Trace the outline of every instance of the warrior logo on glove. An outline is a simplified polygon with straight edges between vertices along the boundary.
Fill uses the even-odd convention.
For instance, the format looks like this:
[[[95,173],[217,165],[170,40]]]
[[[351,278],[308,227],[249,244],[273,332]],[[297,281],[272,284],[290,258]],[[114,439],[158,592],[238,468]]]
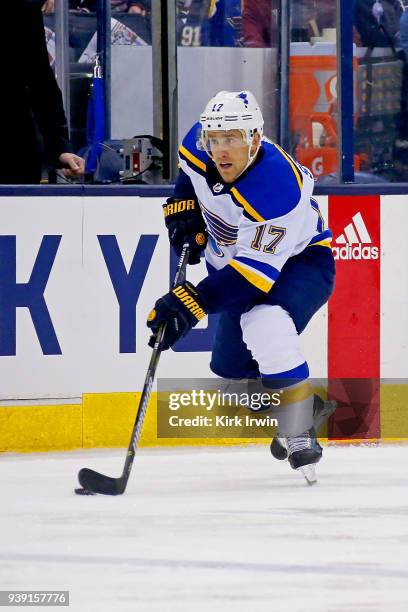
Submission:
[[[165,221],[169,236],[169,240],[177,255],[180,256],[184,244],[188,243],[190,252],[188,264],[192,265],[199,264],[201,253],[206,246],[207,240],[207,235],[206,226],[198,202],[194,199],[185,199],[169,198],[163,206]]]
[[[197,210],[197,204],[194,199],[174,201],[170,198],[164,206],[163,204],[163,210],[165,218],[171,215],[184,212],[184,211]]]
[[[191,284],[186,286],[189,289],[190,293],[185,289],[183,285],[179,285],[172,291],[189,311],[196,317],[198,321],[205,317],[207,313],[201,308],[191,295],[191,293],[197,293],[193,288]]]
[[[165,330],[162,342],[162,350],[168,349],[178,340],[185,335],[201,320],[207,315],[207,310],[204,305],[201,297],[195,287],[188,281],[177,286],[170,292],[159,299],[150,313],[147,320],[147,326],[152,330],[153,334],[149,340],[149,344],[152,348],[155,344],[157,333],[162,325],[166,324]]]

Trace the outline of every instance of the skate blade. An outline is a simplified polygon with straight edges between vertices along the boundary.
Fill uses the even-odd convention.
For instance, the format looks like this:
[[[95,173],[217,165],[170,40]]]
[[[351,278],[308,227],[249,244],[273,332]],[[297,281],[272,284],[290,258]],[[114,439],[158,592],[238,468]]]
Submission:
[[[299,468],[298,467],[298,471],[300,471],[304,477],[308,485],[312,486],[318,483],[314,464],[309,464],[311,465],[306,465]]]

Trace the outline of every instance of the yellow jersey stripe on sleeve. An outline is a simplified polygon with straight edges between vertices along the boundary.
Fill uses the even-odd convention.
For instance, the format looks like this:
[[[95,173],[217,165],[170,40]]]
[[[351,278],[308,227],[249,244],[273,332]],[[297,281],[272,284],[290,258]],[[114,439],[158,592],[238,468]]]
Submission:
[[[295,175],[298,183],[299,189],[302,190],[302,187],[303,183],[301,175],[298,169],[291,158],[290,157],[280,146],[275,143],[274,144],[274,145],[282,155],[290,164]]]
[[[324,239],[324,240],[310,244],[308,247],[317,246],[317,245],[326,247],[331,248],[331,240],[327,239]]]
[[[205,172],[206,170],[206,164],[199,159],[191,153],[182,145],[181,145],[179,149],[180,153],[185,157],[193,164],[200,168],[201,170]]]
[[[228,263],[249,282],[263,292],[268,293],[273,286],[273,282],[267,280],[261,276],[257,274],[248,268],[240,264],[236,260],[232,260]]]
[[[236,199],[243,207],[249,214],[252,217],[257,221],[261,222],[266,220],[249,204],[249,203],[237,190],[234,186],[230,191]]]
[[[211,18],[215,14],[216,10],[216,0],[211,0],[210,3],[208,14],[208,17]]]

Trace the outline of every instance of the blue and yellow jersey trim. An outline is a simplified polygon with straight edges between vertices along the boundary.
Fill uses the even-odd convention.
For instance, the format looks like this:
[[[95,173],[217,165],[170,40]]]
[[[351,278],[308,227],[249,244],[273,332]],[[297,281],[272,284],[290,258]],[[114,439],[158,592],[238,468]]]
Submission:
[[[230,190],[230,194],[235,205],[242,208],[244,216],[253,221],[260,222],[285,216],[293,210],[300,203],[303,184],[303,175],[292,158],[276,145],[268,142],[263,142],[256,162],[251,168],[251,172],[245,173],[235,183]]]
[[[301,173],[295,162],[291,157],[291,156],[284,151],[280,146],[275,143],[274,142],[274,146],[289,164],[295,176],[300,192],[302,191],[303,183],[303,178]]]
[[[326,247],[331,248],[331,241],[333,237],[331,230],[325,228],[325,224],[324,219],[322,215],[317,201],[313,198],[310,199],[310,204],[312,208],[317,214],[317,222],[316,229],[318,233],[316,236],[314,236],[307,246],[322,246]]]
[[[185,148],[182,144],[179,148],[179,155],[181,159],[182,159],[194,170],[205,176],[206,170],[206,164],[197,157],[192,153]]]
[[[218,0],[210,0],[210,4],[208,12],[208,18],[210,18],[211,19],[214,15],[216,11],[216,1]]]
[[[313,198],[311,198],[310,201],[311,206],[313,210],[317,213],[318,217],[317,227],[317,231],[322,232],[324,231],[325,227],[325,223],[322,215],[317,201]]]
[[[206,174],[208,156],[206,152],[197,148],[197,135],[200,128],[200,124],[196,123],[185,136],[182,143],[179,148],[179,155],[180,159],[185,161],[189,167],[203,176]]]
[[[235,256],[228,264],[249,282],[262,292],[267,293],[271,290],[275,280],[279,277],[279,271],[271,265],[245,257],[239,256]]]
[[[253,221],[265,221],[265,220],[246,199],[237,189],[238,188],[234,187],[230,189],[230,194],[235,204],[240,207],[243,208],[248,218]]]
[[[333,237],[332,234],[331,230],[328,229],[322,232],[321,232],[312,238],[307,247],[312,246],[322,246],[326,247],[331,248],[331,242]]]

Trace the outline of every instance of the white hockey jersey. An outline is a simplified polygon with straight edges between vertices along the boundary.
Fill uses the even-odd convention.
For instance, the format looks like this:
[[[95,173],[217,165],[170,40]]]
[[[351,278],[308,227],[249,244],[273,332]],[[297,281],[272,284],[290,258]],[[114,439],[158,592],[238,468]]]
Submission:
[[[256,160],[235,182],[224,184],[209,156],[197,146],[197,135],[200,125],[196,124],[185,137],[179,151],[180,168],[189,177],[206,223],[209,236],[205,256],[210,273],[230,266],[253,287],[264,294],[270,292],[281,270],[287,259],[302,252],[306,248],[316,245],[330,247],[331,231],[324,228],[324,222],[317,203],[312,197],[314,180],[309,170],[300,165],[278,146],[264,139]],[[218,288],[221,293],[229,289],[229,281]]]

